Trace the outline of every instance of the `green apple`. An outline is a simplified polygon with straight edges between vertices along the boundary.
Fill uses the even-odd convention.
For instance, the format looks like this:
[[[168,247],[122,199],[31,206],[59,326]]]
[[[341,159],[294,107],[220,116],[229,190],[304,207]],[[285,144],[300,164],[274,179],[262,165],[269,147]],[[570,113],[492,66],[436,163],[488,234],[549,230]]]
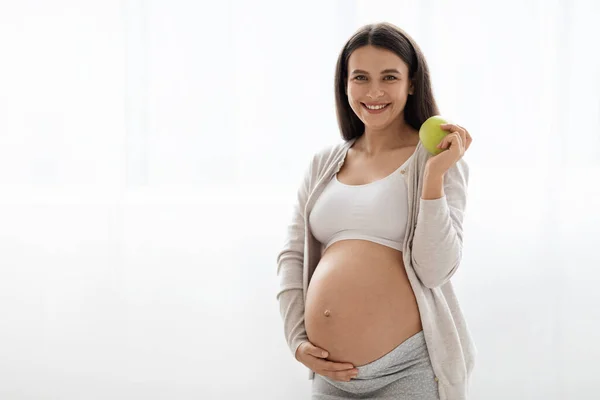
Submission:
[[[440,125],[448,123],[446,119],[438,115],[428,118],[421,126],[419,132],[419,137],[423,145],[431,154],[436,155],[445,150],[436,147],[449,132],[442,129]]]

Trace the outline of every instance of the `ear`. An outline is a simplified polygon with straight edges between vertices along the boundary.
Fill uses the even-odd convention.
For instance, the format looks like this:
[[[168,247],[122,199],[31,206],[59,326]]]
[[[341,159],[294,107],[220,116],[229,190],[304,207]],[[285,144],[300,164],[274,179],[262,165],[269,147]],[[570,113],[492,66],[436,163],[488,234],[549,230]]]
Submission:
[[[408,93],[410,94],[408,95],[413,95],[414,93],[414,86],[412,81],[411,81]]]

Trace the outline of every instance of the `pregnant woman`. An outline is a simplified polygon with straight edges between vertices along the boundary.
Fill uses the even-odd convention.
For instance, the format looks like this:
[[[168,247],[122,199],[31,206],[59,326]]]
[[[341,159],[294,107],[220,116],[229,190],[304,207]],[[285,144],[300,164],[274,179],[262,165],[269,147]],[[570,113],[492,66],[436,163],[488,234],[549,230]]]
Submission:
[[[423,121],[439,113],[433,94],[427,64],[420,49],[408,34],[390,23],[364,25],[349,39],[338,58],[335,82],[337,115],[343,142],[317,150],[308,166],[300,187],[284,245],[277,258],[280,287],[277,294],[287,342],[294,357],[309,369],[313,399],[371,399],[452,400],[466,399],[476,350],[450,280],[462,259],[463,221],[469,170],[463,156],[473,140],[467,130],[456,124],[441,125],[449,133],[440,144],[441,153],[432,156],[420,143],[418,131]]]

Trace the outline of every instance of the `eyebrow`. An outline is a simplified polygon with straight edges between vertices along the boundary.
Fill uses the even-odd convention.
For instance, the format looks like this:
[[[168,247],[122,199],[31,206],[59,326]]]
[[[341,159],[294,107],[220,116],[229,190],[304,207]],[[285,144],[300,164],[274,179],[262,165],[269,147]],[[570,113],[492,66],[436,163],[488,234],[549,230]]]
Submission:
[[[400,75],[402,74],[396,69],[386,69],[382,71],[381,70],[381,74],[390,73],[396,73]],[[353,75],[359,73],[365,74],[369,75],[370,74],[366,71],[358,69],[356,69],[350,74]]]

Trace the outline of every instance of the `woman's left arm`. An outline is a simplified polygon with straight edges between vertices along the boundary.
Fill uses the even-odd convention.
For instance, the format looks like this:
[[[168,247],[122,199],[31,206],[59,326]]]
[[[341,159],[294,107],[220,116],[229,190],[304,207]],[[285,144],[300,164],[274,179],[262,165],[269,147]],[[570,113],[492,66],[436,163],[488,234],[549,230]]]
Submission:
[[[457,125],[449,124],[441,127],[451,131],[437,147],[448,149],[429,159],[424,172],[422,192],[419,207],[416,226],[412,244],[412,261],[416,274],[424,285],[429,288],[434,288],[442,285],[449,281],[456,271],[462,258],[463,231],[462,225],[467,199],[467,191],[469,176],[469,167],[467,163],[462,157],[472,141],[470,134],[463,128]]]

